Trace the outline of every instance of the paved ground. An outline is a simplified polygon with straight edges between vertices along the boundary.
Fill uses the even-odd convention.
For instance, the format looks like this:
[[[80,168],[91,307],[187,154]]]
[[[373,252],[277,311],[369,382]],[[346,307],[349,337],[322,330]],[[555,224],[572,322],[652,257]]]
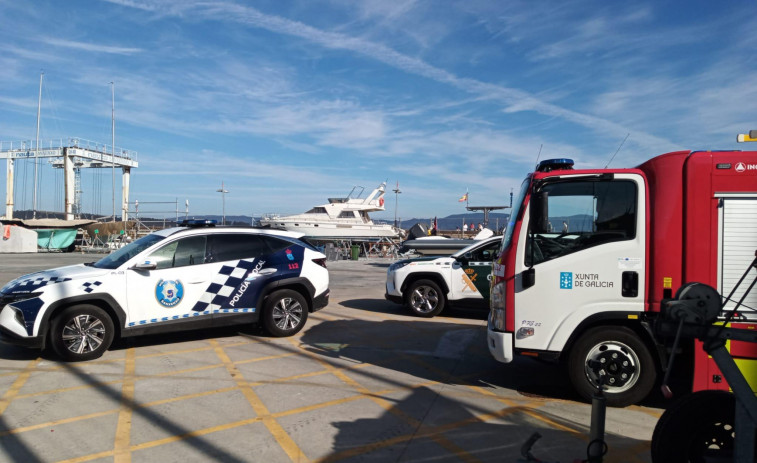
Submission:
[[[329,307],[311,316],[304,331],[294,338],[274,339],[251,327],[136,338],[119,342],[100,360],[82,363],[61,363],[53,355],[0,344],[0,461],[29,462],[201,462],[374,461],[378,462],[411,461],[518,461],[521,444],[536,430],[543,436],[532,451],[540,460],[569,462],[585,457],[591,406],[577,401],[561,368],[522,358],[509,365],[500,365],[489,356],[485,343],[485,311],[460,308],[430,320],[411,317],[398,306],[382,299],[387,260],[329,262],[333,293]],[[650,405],[608,410],[606,427],[609,450],[604,462],[649,462],[649,439],[661,410]],[[0,284],[33,270],[93,260],[99,257],[77,254],[0,255]]]

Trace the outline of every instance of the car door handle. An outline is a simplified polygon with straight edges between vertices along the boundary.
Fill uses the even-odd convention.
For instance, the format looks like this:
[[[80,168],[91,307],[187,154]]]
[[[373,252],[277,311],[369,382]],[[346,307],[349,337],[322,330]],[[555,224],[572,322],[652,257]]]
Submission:
[[[275,273],[278,270],[274,268],[265,268],[260,270],[259,270],[258,274],[261,275],[267,275]]]

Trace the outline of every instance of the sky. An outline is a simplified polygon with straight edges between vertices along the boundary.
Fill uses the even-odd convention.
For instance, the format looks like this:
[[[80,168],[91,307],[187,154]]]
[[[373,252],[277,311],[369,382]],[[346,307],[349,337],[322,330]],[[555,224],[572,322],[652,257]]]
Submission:
[[[757,1],[616,1],[366,0],[314,0],[202,1],[188,0],[30,1],[0,0],[0,149],[36,138],[40,77],[43,72],[40,125],[41,146],[73,137],[110,145],[115,120],[115,146],[135,152],[140,166],[132,170],[130,202],[139,201],[142,214],[158,215],[189,206],[189,214],[255,215],[300,213],[333,197],[344,196],[357,184],[368,191],[387,181],[386,211],[372,214],[374,219],[444,216],[466,212],[459,198],[468,191],[470,206],[505,205],[538,160],[568,156],[581,168],[632,167],[659,154],[682,149],[757,149],[736,143],[736,135],[757,128]],[[114,177],[120,203],[121,176],[110,169],[83,169],[81,179],[83,211],[111,215]],[[62,172],[45,166],[40,168],[38,210],[63,211]],[[33,165],[17,161],[15,209],[32,209]],[[0,175],[0,191],[6,192],[6,175]],[[229,194],[217,193],[222,183]]]

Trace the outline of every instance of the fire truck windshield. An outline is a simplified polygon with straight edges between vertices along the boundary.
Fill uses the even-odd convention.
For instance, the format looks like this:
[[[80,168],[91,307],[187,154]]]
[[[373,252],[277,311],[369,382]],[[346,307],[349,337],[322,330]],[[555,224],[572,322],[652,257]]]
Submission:
[[[521,210],[531,182],[531,176],[530,174],[523,182],[517,197],[514,201],[505,231],[504,230],[502,244],[500,248],[500,254],[506,250],[511,244],[515,222]]]

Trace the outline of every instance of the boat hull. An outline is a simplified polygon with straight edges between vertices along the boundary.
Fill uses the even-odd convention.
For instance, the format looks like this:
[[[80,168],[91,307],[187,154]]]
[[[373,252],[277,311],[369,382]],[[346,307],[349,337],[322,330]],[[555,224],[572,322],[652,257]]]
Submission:
[[[399,252],[406,252],[413,251],[418,254],[425,255],[450,255],[476,242],[476,241],[468,239],[433,239],[424,238],[403,241]]]
[[[339,224],[324,222],[317,222],[319,223],[298,221],[297,223],[285,221],[280,220],[261,220],[261,225],[273,228],[303,233],[306,237],[320,239],[365,239],[396,238],[398,234],[397,230],[390,225],[380,224]]]

